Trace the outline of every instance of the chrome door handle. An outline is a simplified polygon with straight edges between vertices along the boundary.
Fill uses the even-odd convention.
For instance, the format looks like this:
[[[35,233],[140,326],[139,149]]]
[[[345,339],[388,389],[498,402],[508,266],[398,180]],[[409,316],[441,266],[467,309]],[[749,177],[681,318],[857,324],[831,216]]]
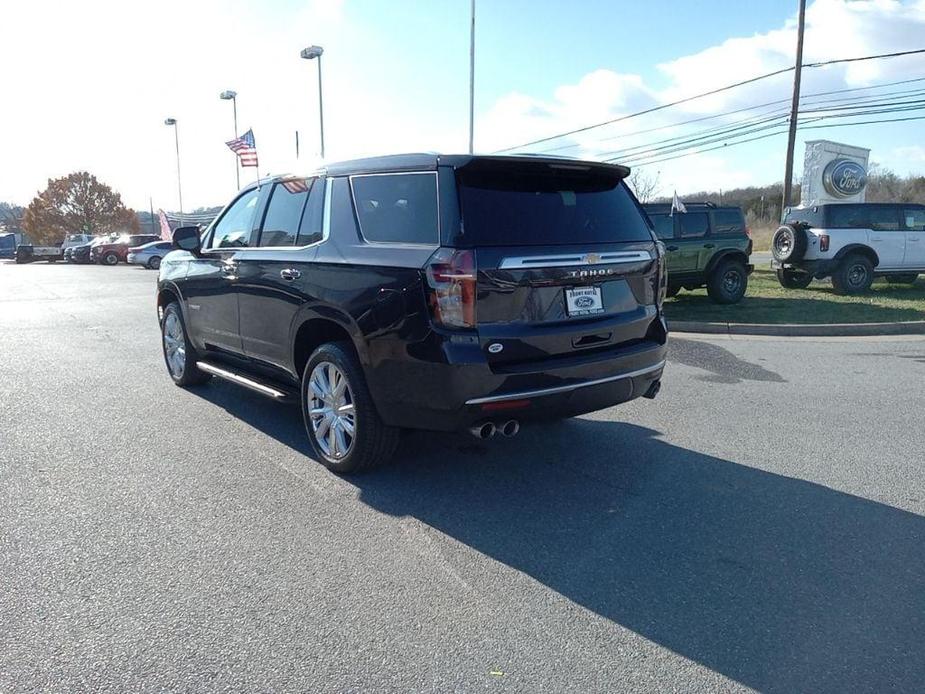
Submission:
[[[284,269],[280,271],[280,277],[285,280],[291,281],[292,280],[299,279],[301,276],[301,271],[294,269]]]
[[[234,262],[224,262],[221,267],[221,272],[227,275],[232,275],[236,273],[238,265]]]

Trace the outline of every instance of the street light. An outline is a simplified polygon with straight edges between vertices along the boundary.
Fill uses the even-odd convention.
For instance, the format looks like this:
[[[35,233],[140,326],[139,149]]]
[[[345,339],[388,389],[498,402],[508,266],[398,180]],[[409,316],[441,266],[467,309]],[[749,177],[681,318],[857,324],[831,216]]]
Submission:
[[[220,99],[225,100],[231,100],[233,105],[233,118],[234,130],[233,137],[237,139],[237,131],[236,100],[237,93],[232,90],[226,90],[220,93]],[[239,159],[236,153],[234,153],[236,174],[237,189],[240,189],[240,180]]]
[[[323,116],[322,84],[321,61],[321,57],[324,51],[322,47],[313,45],[300,51],[301,58],[309,60],[317,58],[318,62],[318,79],[319,101],[320,146],[320,150],[321,158],[324,159],[324,139]]]
[[[179,211],[182,216],[183,212],[181,178],[180,173],[180,157],[177,120],[173,118],[168,118],[163,122],[168,126],[173,126],[175,135],[176,152],[177,160],[178,198],[179,196]]]

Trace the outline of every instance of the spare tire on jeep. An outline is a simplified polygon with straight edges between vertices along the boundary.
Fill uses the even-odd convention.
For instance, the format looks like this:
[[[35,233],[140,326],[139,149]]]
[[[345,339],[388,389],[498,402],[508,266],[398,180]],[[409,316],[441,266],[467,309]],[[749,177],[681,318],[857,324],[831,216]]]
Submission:
[[[786,224],[779,227],[772,238],[771,251],[774,259],[780,262],[792,262],[800,260],[804,257],[807,249],[807,239],[804,227],[799,224]]]

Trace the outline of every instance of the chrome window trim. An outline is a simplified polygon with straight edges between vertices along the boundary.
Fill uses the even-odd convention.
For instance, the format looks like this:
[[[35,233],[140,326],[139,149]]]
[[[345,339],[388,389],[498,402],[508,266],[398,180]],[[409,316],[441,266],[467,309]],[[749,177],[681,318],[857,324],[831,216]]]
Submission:
[[[606,252],[598,254],[593,253],[510,257],[503,258],[498,269],[527,269],[617,264],[649,261],[654,258],[649,251],[626,251],[624,252]],[[595,257],[594,261],[590,260],[591,255]]]
[[[579,389],[644,375],[663,369],[666,364],[666,360],[662,360],[657,364],[637,370],[609,377],[565,385],[539,389],[471,399],[466,401],[466,405],[476,405],[514,400],[526,399],[571,391]]]
[[[350,188],[351,200],[360,237],[365,244],[384,246],[407,247],[436,249],[440,247],[440,241],[442,237],[440,199],[440,187],[438,171],[434,170],[417,170],[411,171],[380,172],[363,174],[353,174],[347,176]],[[366,238],[363,232],[362,223],[360,219],[354,187],[354,178],[360,178],[386,176],[399,176],[401,175],[432,175],[435,179],[436,198],[435,203],[437,221],[436,236],[436,242],[432,244],[428,243],[413,243],[398,241],[372,241]]]
[[[253,252],[260,253],[266,251],[278,252],[283,251],[292,253],[314,248],[328,240],[330,233],[331,179],[327,178],[322,178],[325,187],[324,192],[322,230],[322,238],[318,241],[301,246],[272,246],[242,247],[235,249],[226,248],[208,249],[203,249],[202,252],[215,251],[223,251],[236,250],[240,253],[249,253]],[[305,209],[302,210],[304,215]]]

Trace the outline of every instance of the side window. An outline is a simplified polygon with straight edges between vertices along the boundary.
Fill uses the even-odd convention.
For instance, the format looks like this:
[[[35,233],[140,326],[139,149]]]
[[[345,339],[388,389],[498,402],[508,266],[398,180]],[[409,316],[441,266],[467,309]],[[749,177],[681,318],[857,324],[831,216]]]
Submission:
[[[679,221],[681,234],[681,238],[701,237],[705,236],[709,227],[709,221],[707,212],[690,212],[679,214]]]
[[[666,214],[648,214],[651,220],[655,229],[656,236],[660,239],[674,239],[674,218]]]
[[[212,235],[211,248],[230,248],[245,247],[249,245],[259,193],[257,188],[248,191],[239,197],[216,224]]]
[[[905,229],[913,231],[925,231],[925,209],[908,208],[904,210],[904,217]]]
[[[307,204],[302,216],[298,236],[297,245],[304,246],[321,241],[323,237],[323,214],[325,183],[325,179],[319,178],[312,182]]]
[[[744,233],[745,226],[743,216],[740,210],[736,209],[718,209],[713,212],[714,226],[713,232],[716,234],[723,234]]]
[[[828,218],[826,226],[834,228],[869,228],[870,224],[869,215],[865,213],[865,209],[857,205],[845,204],[834,204],[827,207]]]
[[[361,232],[366,241],[434,245],[438,245],[439,237],[436,175],[432,173],[415,173],[363,176],[356,176],[351,179]]]
[[[259,241],[259,246],[291,246],[295,244],[299,231],[300,221],[309,190],[308,183],[302,179],[293,179],[277,183],[274,187],[265,214]]]
[[[870,229],[877,231],[898,231],[900,228],[900,222],[899,209],[896,207],[885,207],[873,207],[870,212]]]

